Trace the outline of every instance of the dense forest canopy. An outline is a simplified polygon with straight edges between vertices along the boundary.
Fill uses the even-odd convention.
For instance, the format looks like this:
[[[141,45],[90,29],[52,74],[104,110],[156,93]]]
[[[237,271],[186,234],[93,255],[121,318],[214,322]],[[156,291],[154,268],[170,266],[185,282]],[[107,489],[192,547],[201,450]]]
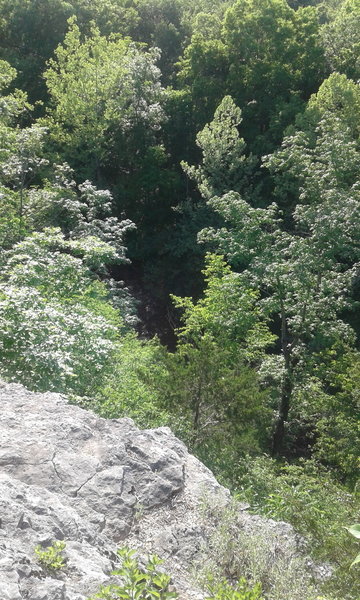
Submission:
[[[110,417],[131,416],[143,427],[168,424],[215,473],[253,510],[274,518],[289,520],[309,542],[314,557],[333,566],[321,592],[303,588],[303,599],[354,600],[359,597],[359,571],[349,567],[357,551],[345,528],[359,520],[360,390],[359,316],[360,203],[360,2],[351,0],[0,0],[0,376],[40,391],[55,390],[69,394],[72,401]],[[264,598],[279,598],[269,582],[262,581]],[[257,578],[248,573],[251,586]]]

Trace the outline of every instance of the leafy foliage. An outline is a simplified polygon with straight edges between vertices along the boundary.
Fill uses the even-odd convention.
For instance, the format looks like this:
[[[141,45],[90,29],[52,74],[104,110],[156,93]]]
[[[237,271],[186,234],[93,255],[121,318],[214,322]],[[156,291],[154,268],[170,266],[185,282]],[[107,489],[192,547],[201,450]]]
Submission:
[[[293,11],[285,0],[239,0],[231,5],[225,13],[221,35],[214,39],[206,40],[201,31],[196,33],[185,53],[182,76],[190,88],[198,119],[197,123],[200,127],[212,114],[225,92],[230,94],[243,109],[243,116],[246,121],[246,140],[255,154],[267,152],[274,142],[278,143],[284,129],[301,109],[303,102],[318,86],[312,87],[316,81],[320,83],[323,69],[323,53],[319,39],[316,12],[310,7]]]
[[[113,600],[123,598],[154,600],[171,600],[178,597],[177,592],[170,589],[170,576],[160,571],[159,566],[163,561],[154,555],[149,556],[147,562],[144,567],[141,567],[139,561],[136,557],[136,552],[126,547],[118,550],[118,555],[121,563],[120,568],[116,570],[112,573],[120,578],[120,584],[112,584],[102,587],[100,591],[92,599],[99,598],[106,600]]]
[[[291,397],[296,386],[301,383],[308,354],[325,346],[330,346],[340,339],[353,343],[352,331],[337,315],[348,306],[348,295],[357,269],[359,215],[356,185],[350,187],[358,158],[356,148],[347,129],[343,130],[342,125],[324,119],[318,127],[320,146],[316,153],[324,171],[324,163],[329,171],[319,179],[312,151],[306,167],[307,143],[300,137],[285,142],[283,154],[288,160],[282,163],[291,173],[291,159],[300,181],[300,201],[292,214],[294,230],[287,232],[281,221],[275,203],[265,209],[254,209],[235,191],[209,200],[210,206],[223,217],[227,227],[204,230],[201,236],[227,255],[234,266],[244,270],[242,276],[248,284],[263,293],[258,305],[266,316],[277,315],[281,323],[280,341],[282,349],[283,371],[280,392],[279,416],[273,437],[273,452],[281,452],[284,435],[284,423],[288,419]],[[330,150],[330,137],[333,150],[335,132],[341,138],[347,157],[345,169],[350,169],[343,177],[344,162],[337,163],[337,158]],[[303,146],[300,158],[296,148],[299,138]],[[270,167],[278,159],[276,154],[274,159],[269,161]]]
[[[130,416],[142,427],[169,424],[214,472],[266,516],[289,520],[308,540],[314,554],[334,569],[323,594],[346,600],[359,596],[356,569],[348,569],[356,552],[344,527],[358,521],[359,433],[359,230],[360,111],[359,70],[359,6],[356,0],[134,0],[0,0],[0,375],[38,390],[52,389],[72,394],[73,401],[109,417]],[[281,573],[275,572],[266,557],[266,539],[233,540],[229,521],[216,542],[216,580],[209,594],[228,598],[311,599],[318,593],[309,580],[299,581],[299,565],[287,558]],[[132,555],[126,558],[137,582],[131,591],[146,597],[144,570]],[[129,593],[120,586],[107,597]],[[156,339],[148,340],[156,332],[171,352]],[[270,451],[277,461],[261,457]],[[150,585],[154,598],[161,592]]]
[[[322,32],[325,55],[331,69],[333,71],[344,73],[350,78],[356,81],[359,77],[360,71],[360,39],[359,35],[360,17],[360,12],[358,3],[353,0],[347,0],[340,3],[330,22],[324,25]]]
[[[317,559],[330,561],[334,568],[333,576],[325,583],[325,593],[350,599],[357,596],[359,589],[357,575],[348,571],[356,548],[350,541],[345,529],[350,520],[355,520],[359,509],[357,499],[345,488],[334,481],[324,468],[312,461],[302,461],[296,465],[279,464],[269,458],[260,457],[252,461],[243,460],[238,477],[239,499],[247,501],[250,505],[252,511],[273,519],[289,521],[309,541],[313,553]]]
[[[94,238],[84,238],[81,246],[79,242],[66,241],[59,230],[54,229],[34,234],[18,244],[8,253],[5,260],[0,284],[1,304],[0,334],[1,372],[4,377],[20,381],[31,388],[41,390],[73,391],[84,393],[93,388],[112,352],[117,335],[116,328],[119,324],[119,318],[115,310],[106,301],[106,289],[103,284],[92,280],[89,266],[100,264],[105,257],[112,256],[114,251],[110,246]],[[73,256],[66,251],[72,251],[79,256]]]
[[[224,482],[231,481],[232,464],[247,450],[255,452],[268,444],[268,429],[271,422],[271,410],[268,394],[261,389],[254,367],[273,338],[256,308],[256,295],[244,286],[242,281],[219,256],[207,256],[207,265],[204,271],[206,286],[204,297],[195,303],[189,298],[174,298],[176,306],[181,309],[183,326],[178,329],[178,344],[176,352],[167,356],[165,362],[166,370],[160,385],[172,426],[187,442],[190,446]]]
[[[89,36],[82,40],[80,30],[72,18],[69,31],[65,37],[64,44],[59,46],[56,51],[56,59],[52,60],[45,76],[52,102],[49,116],[46,122],[50,128],[51,136],[64,151],[66,158],[89,175],[89,165],[99,178],[99,169],[103,165],[109,150],[108,141],[113,139],[116,132],[122,135],[123,143],[133,128],[157,130],[164,117],[161,105],[162,89],[159,82],[159,72],[154,64],[157,55],[155,51],[148,53],[141,52],[127,40],[109,40],[101,35],[97,28],[93,27]]]
[[[66,566],[66,560],[64,556],[64,551],[66,547],[66,543],[64,541],[60,541],[56,540],[53,545],[49,546],[45,549],[38,545],[35,549],[35,553],[37,556],[39,562],[46,570],[50,571],[58,571],[62,569]]]
[[[209,596],[205,600],[261,600],[261,586],[258,584],[251,589],[249,587],[245,579],[243,578],[234,586],[232,586],[226,581],[214,584],[209,582],[208,587]]]
[[[91,401],[91,408],[96,407],[97,412],[104,417],[109,418],[130,417],[141,427],[156,427],[168,424],[170,417],[163,400],[159,383],[168,375],[164,358],[165,353],[157,340],[143,341],[139,340],[132,331],[121,337],[117,344],[103,380],[103,384],[97,392],[95,403]]]
[[[254,163],[252,157],[248,158],[244,155],[245,143],[238,133],[238,126],[242,123],[241,112],[230,96],[225,96],[215,112],[213,121],[205,127],[197,136],[196,141],[202,152],[202,163],[197,167],[191,167],[186,162],[182,164],[183,168],[188,176],[195,181],[202,197],[208,200],[215,195],[234,190],[240,193],[248,188],[250,184],[250,176]]]
[[[359,537],[360,539],[360,525],[356,524],[358,525],[354,525],[348,528],[349,533],[354,537],[358,539]],[[351,567],[354,565],[359,563],[360,561],[360,554],[359,554],[352,563],[351,566]]]

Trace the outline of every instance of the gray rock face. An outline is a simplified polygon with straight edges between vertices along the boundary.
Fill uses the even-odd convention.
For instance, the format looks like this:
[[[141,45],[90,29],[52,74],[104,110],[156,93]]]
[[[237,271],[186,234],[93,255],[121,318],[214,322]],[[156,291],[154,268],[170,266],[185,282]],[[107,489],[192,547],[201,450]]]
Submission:
[[[107,581],[114,566],[116,548],[126,544],[157,553],[168,559],[185,597],[191,595],[185,584],[188,579],[186,571],[204,539],[204,530],[198,523],[197,512],[204,488],[226,500],[228,495],[204,466],[187,452],[186,448],[167,428],[139,431],[130,419],[106,420],[69,404],[59,394],[34,394],[15,384],[1,384],[0,447],[0,600],[82,600],[93,594]],[[55,540],[66,540],[67,567],[64,573],[48,575],[40,565],[34,552],[36,545],[49,546]],[[153,528],[144,525],[151,519]]]
[[[70,405],[60,395],[32,393],[15,384],[0,384],[1,407],[0,428],[0,600],[84,600],[98,591],[100,585],[106,583],[114,566],[116,549],[125,544],[139,549],[144,554],[154,552],[164,558],[166,571],[171,573],[181,598],[202,598],[201,592],[190,583],[189,569],[207,543],[211,528],[200,515],[204,494],[216,501],[219,510],[229,502],[229,493],[218,484],[209,470],[187,452],[186,448],[167,428],[139,431],[130,419],[106,420],[80,408]],[[59,573],[47,573],[40,564],[34,552],[36,545],[49,546],[56,540],[66,540],[67,567]],[[245,521],[253,518],[244,514]]]

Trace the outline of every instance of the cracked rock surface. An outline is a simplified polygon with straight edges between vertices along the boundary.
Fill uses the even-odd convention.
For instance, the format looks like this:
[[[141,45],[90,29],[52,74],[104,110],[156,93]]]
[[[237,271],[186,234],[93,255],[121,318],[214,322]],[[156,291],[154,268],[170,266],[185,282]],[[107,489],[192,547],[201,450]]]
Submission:
[[[206,536],[199,522],[198,511],[204,489],[227,502],[228,494],[216,481],[208,469],[187,452],[186,448],[167,428],[139,431],[130,419],[106,420],[78,407],[69,405],[65,398],[53,393],[41,394],[29,392],[20,385],[1,383],[0,448],[0,600],[83,600],[98,591],[100,585],[109,581],[118,547],[127,544],[158,554],[167,561],[166,568],[174,574],[174,582],[183,598],[198,597],[199,593],[189,588],[187,571]],[[47,573],[39,563],[34,552],[36,545],[49,546],[55,540],[65,540],[67,564],[63,572]]]
[[[85,600],[97,592],[100,586],[110,581],[111,572],[116,565],[116,549],[124,545],[139,549],[140,554],[156,553],[165,561],[164,568],[171,575],[181,600],[199,600],[205,596],[192,581],[193,564],[201,562],[214,530],[214,524],[204,517],[204,502],[211,502],[219,515],[229,503],[229,492],[219,485],[209,470],[188,452],[185,446],[166,428],[140,431],[130,419],[106,420],[80,408],[68,404],[65,398],[54,393],[41,394],[29,392],[20,385],[0,383],[0,600]],[[64,540],[66,544],[66,568],[51,573],[41,566],[34,551],[36,546],[48,547],[56,540]],[[244,513],[240,512],[242,528],[264,529],[264,519]],[[293,545],[293,534],[289,525],[272,522],[283,542],[285,537]]]

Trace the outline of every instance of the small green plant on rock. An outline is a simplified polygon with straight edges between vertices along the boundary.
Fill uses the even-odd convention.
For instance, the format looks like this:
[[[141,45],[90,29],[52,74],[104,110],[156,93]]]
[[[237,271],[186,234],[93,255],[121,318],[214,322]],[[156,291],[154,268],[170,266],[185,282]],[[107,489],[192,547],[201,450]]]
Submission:
[[[66,559],[63,553],[66,547],[66,543],[63,541],[59,541],[57,540],[50,546],[44,549],[39,545],[35,549],[35,553],[37,556],[39,562],[43,568],[52,571],[58,571],[66,566]]]
[[[262,593],[261,584],[257,584],[252,587],[249,586],[245,578],[241,578],[235,586],[231,586],[226,580],[218,581],[210,579],[207,584],[207,591],[210,595],[205,600],[263,600]]]
[[[155,555],[150,555],[144,567],[141,567],[134,551],[126,547],[118,550],[118,555],[120,559],[120,567],[111,574],[120,578],[120,583],[102,587],[92,600],[99,598],[103,600],[115,600],[119,599],[134,600],[173,600],[177,598],[178,594],[170,589],[170,576],[159,571],[158,567],[164,562]]]

